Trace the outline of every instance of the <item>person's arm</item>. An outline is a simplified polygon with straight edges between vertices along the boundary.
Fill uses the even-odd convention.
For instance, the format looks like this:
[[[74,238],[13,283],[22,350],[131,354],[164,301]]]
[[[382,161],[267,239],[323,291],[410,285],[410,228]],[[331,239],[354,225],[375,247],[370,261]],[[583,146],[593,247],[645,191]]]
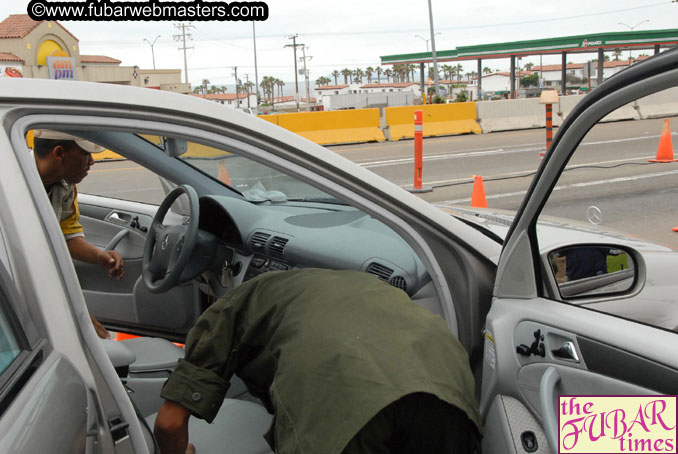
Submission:
[[[194,446],[188,444],[188,421],[191,415],[191,411],[181,405],[171,401],[166,400],[159,410],[155,421],[154,432],[161,454],[182,454],[194,452]]]
[[[91,244],[82,236],[78,236],[67,240],[67,245],[72,258],[88,263],[100,265],[108,270],[109,275],[119,280],[124,276],[123,260],[118,252],[103,250]]]

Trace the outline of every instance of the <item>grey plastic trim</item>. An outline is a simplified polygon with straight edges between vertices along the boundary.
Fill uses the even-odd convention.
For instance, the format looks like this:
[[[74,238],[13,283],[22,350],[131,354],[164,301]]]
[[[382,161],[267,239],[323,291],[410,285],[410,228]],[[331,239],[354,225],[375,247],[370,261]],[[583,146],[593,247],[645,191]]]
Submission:
[[[549,445],[553,453],[558,453],[558,420],[555,409],[554,400],[555,387],[560,382],[560,376],[554,367],[548,367],[544,373],[540,382],[539,390],[540,408],[543,421],[543,426],[547,439]]]

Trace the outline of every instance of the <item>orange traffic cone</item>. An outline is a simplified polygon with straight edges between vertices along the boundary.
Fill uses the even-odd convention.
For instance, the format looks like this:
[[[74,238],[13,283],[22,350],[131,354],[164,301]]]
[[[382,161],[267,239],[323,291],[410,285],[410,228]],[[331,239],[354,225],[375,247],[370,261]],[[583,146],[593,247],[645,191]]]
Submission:
[[[665,118],[664,122],[658,148],[656,159],[650,160],[648,161],[651,162],[666,163],[678,161],[678,160],[674,159],[673,149],[670,126],[670,120]]]
[[[218,168],[218,174],[217,176],[220,181],[230,186],[231,184],[230,176],[223,161],[219,161]]]
[[[487,204],[482,176],[476,175],[474,178],[474,182],[471,202],[471,206],[474,207],[487,208]]]

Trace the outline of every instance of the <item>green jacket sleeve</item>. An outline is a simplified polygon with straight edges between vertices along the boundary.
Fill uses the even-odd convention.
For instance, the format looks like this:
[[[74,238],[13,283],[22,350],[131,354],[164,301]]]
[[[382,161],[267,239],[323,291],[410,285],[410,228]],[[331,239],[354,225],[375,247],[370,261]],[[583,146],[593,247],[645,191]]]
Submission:
[[[161,394],[164,399],[173,401],[190,410],[195,416],[212,422],[220,408],[230,384],[230,379],[234,372],[235,366],[233,351],[237,346],[235,341],[235,311],[232,298],[225,297],[214,303],[198,320],[187,336],[185,358],[180,360],[176,368],[166,383]]]

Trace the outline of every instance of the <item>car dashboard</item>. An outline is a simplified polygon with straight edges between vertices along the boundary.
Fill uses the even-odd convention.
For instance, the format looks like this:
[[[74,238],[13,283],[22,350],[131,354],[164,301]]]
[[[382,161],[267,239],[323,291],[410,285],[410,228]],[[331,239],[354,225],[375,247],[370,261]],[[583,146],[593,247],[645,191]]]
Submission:
[[[204,196],[200,198],[200,213],[199,228],[216,236],[229,251],[231,273],[245,281],[266,272],[303,268],[320,268],[358,270],[370,273],[393,286],[401,289],[413,297],[432,281],[423,265],[410,246],[397,234],[381,222],[353,207],[342,205],[312,202],[295,202],[255,204],[230,197]]]

